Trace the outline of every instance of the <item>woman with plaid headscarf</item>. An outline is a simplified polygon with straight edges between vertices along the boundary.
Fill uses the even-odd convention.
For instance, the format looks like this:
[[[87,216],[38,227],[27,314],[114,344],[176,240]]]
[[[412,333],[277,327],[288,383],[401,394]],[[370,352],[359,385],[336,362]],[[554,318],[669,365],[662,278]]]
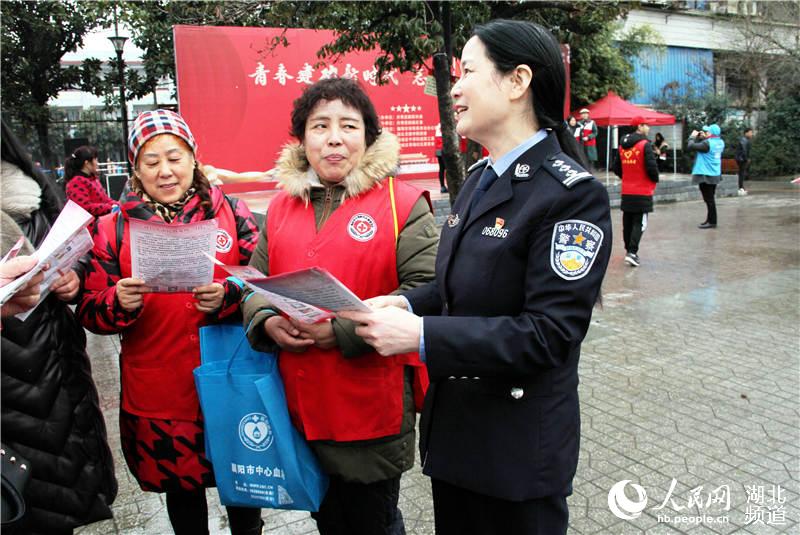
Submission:
[[[165,492],[167,509],[175,534],[208,534],[205,488],[214,486],[212,467],[205,454],[202,417],[191,371],[200,364],[199,327],[238,313],[241,289],[216,268],[214,283],[195,288],[192,293],[150,293],[143,280],[132,278],[129,224],[131,218],[177,225],[212,219],[218,221],[216,258],[225,263],[247,265],[259,235],[256,223],[247,206],[210,185],[198,166],[195,154],[197,147],[189,127],[178,114],[165,110],[143,112],[136,120],[129,138],[129,158],[134,170],[120,212],[103,216],[97,221],[92,262],[85,279],[85,291],[78,310],[83,326],[99,334],[121,333],[121,396],[120,421],[122,446],[127,465],[144,491]],[[227,507],[232,534],[260,534],[261,530],[260,509]]]

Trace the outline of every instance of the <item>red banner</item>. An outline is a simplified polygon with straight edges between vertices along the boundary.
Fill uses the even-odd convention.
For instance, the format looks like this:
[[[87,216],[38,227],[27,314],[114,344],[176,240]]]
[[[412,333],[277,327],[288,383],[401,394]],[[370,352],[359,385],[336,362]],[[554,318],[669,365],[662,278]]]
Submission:
[[[239,172],[268,170],[272,168],[282,145],[291,140],[289,135],[292,104],[305,87],[321,79],[334,76],[356,78],[368,92],[378,112],[382,127],[398,135],[402,146],[401,162],[404,173],[433,173],[438,169],[434,152],[434,131],[439,120],[437,99],[424,93],[427,70],[410,73],[391,72],[385,77],[386,85],[378,85],[374,63],[379,51],[349,53],[318,66],[317,52],[324,44],[334,41],[334,32],[316,30],[193,26],[174,26],[174,35],[179,111],[190,126],[199,146],[198,158],[202,163]],[[270,48],[271,39],[284,34],[290,45]]]

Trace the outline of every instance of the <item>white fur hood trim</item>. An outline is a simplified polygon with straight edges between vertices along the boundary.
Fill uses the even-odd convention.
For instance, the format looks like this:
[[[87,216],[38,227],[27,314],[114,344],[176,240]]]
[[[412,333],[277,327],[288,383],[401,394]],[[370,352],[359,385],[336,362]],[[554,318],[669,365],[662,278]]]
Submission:
[[[40,208],[42,192],[41,188],[35,180],[24,173],[19,167],[3,160],[0,169],[0,205],[3,211],[13,216],[21,216],[28,219],[32,213]]]

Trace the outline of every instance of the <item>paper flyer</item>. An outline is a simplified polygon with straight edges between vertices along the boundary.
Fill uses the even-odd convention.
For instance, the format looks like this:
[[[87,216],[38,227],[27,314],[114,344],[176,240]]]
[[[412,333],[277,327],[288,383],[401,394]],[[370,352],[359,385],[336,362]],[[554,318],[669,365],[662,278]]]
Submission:
[[[229,266],[212,259],[226,271],[243,282],[255,292],[265,296],[271,304],[292,318],[305,323],[313,323],[336,316],[332,313],[343,310],[355,310],[370,311],[369,307],[365,304],[343,284],[326,270],[319,268],[312,268],[295,272],[269,277],[250,266]]]
[[[93,216],[71,200],[67,202],[40,246],[32,255],[38,259],[37,264],[28,272],[0,289],[0,305],[5,303],[21,288],[47,265],[44,281],[41,286],[45,290],[41,292],[39,304],[44,300],[49,293],[49,286],[55,280],[72,269],[77,261],[92,248],[92,240],[87,227],[93,220]],[[12,250],[4,257],[3,261],[13,258],[21,245],[19,241]],[[36,306],[24,313],[15,316],[24,321]]]
[[[181,225],[169,225],[162,223],[130,219],[131,256],[132,277],[142,279],[153,292],[171,293],[180,292],[190,292],[196,287],[210,284],[213,280],[214,264],[203,256],[215,256],[215,241],[217,229],[217,220],[209,220]]]

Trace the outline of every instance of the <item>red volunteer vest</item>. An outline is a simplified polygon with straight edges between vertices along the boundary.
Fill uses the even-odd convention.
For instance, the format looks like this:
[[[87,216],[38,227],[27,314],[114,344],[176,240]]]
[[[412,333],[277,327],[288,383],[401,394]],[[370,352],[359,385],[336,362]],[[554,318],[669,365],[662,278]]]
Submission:
[[[637,195],[652,196],[657,184],[650,180],[646,173],[644,151],[647,140],[641,140],[632,147],[628,149],[619,146],[619,155],[622,166],[622,186],[621,193],[624,195]]]
[[[267,221],[270,276],[312,267],[325,268],[362,299],[388,294],[398,288],[395,234],[388,180],[357,197],[345,199],[317,233],[313,206],[282,191],[270,204]],[[346,360],[337,348],[324,350],[313,347],[300,354],[280,352],[279,367],[284,383],[289,411],[294,423],[308,440],[356,441],[395,435],[400,432],[403,410],[404,370],[406,365],[416,366],[417,375],[423,373],[427,388],[427,375],[417,353],[385,357],[372,353]],[[395,181],[395,195],[399,230],[403,228],[412,208],[423,193],[411,186]]]
[[[122,391],[122,408],[127,412],[145,417],[165,419],[196,420],[199,416],[199,404],[192,371],[200,364],[199,327],[207,325],[207,315],[194,307],[195,302],[190,293],[155,293],[145,295],[142,313],[133,325],[122,333],[121,379]],[[239,264],[239,251],[235,216],[227,200],[223,200],[215,218],[218,222],[216,258],[226,264]],[[122,278],[131,277],[130,230],[126,220],[119,260]],[[215,266],[214,280],[219,282],[227,278],[227,273]],[[108,221],[112,227],[107,235],[116,237],[115,218]]]
[[[582,129],[581,140],[584,136],[588,136],[592,135],[593,131],[593,125],[595,124],[593,120],[589,120],[588,122],[584,124]],[[592,138],[582,142],[584,146],[596,146],[596,138]]]

